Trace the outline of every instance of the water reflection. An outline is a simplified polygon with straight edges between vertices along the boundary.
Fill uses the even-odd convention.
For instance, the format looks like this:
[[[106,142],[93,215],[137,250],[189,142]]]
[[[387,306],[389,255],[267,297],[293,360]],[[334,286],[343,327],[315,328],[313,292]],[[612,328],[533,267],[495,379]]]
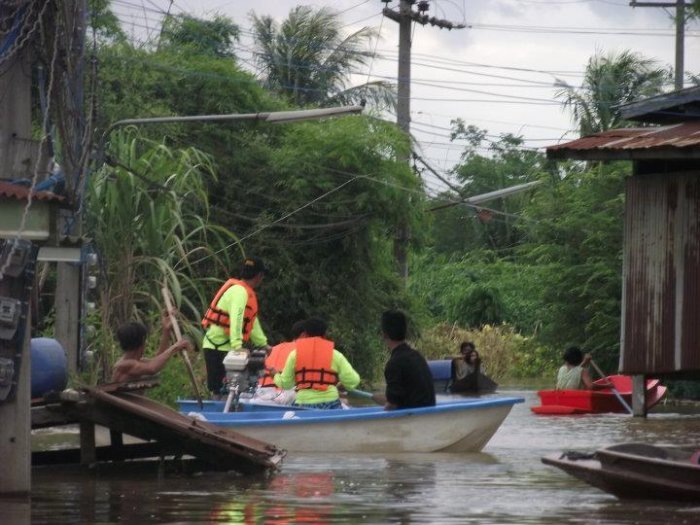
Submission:
[[[625,441],[637,441],[700,446],[700,416],[658,412],[643,420],[620,415],[563,417],[534,416],[528,408],[537,403],[534,392],[508,392],[526,397],[526,403],[516,406],[481,454],[408,454],[381,456],[340,454],[312,455],[289,454],[277,475],[253,477],[216,473],[159,476],[154,472],[139,472],[129,468],[121,472],[92,472],[86,475],[54,470],[34,472],[31,523],[216,523],[249,524],[323,523],[558,524],[596,523],[605,525],[622,524],[697,523],[699,508],[650,501],[623,502],[540,462],[542,456],[570,449],[587,451]],[[27,505],[11,507],[0,505],[0,523],[27,523]]]

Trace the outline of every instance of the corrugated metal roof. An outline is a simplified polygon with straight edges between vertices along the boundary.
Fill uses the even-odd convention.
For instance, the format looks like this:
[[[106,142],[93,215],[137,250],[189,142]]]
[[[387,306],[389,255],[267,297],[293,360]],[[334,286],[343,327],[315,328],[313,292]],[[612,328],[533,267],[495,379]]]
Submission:
[[[9,198],[19,200],[27,200],[30,192],[30,188],[5,181],[0,181],[0,198]],[[49,192],[32,192],[32,199],[43,201],[49,201],[61,202],[65,200],[65,197]]]
[[[639,158],[700,158],[700,122],[684,122],[686,123],[657,127],[633,128],[624,128],[612,130],[584,137],[562,144],[551,146],[546,149],[549,158],[578,158],[604,160],[618,158],[634,159]]]
[[[662,124],[669,124],[700,120],[700,86],[691,87],[647,98],[618,106],[622,119],[640,122]]]

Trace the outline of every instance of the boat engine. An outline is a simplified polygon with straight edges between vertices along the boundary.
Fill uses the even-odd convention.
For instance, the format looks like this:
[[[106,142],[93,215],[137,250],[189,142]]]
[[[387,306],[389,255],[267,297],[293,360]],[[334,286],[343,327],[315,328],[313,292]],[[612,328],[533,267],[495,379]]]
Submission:
[[[258,380],[262,373],[265,367],[265,359],[268,353],[263,349],[255,349],[250,352],[246,350],[232,350],[228,352],[223,361],[226,372],[225,384],[225,388],[228,392],[226,403],[224,408],[224,412],[229,412],[232,404],[237,410],[239,397],[243,394],[252,396],[257,388]]]

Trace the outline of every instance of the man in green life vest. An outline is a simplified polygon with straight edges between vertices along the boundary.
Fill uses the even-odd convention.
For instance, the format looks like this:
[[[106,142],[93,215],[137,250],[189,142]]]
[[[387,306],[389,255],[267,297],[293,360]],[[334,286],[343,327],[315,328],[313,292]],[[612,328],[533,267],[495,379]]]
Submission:
[[[207,372],[207,385],[214,398],[218,399],[222,397],[226,372],[223,361],[229,350],[240,350],[244,343],[250,342],[254,347],[265,347],[269,351],[268,343],[258,318],[258,303],[255,291],[263,279],[265,268],[261,259],[254,257],[244,259],[240,273],[240,278],[230,278],[221,287],[216,294],[202,320],[202,326],[206,330],[202,344]]]
[[[310,318],[305,321],[302,334],[294,342],[294,348],[290,353],[282,371],[274,370],[274,384],[283,389],[297,388],[296,401],[291,405],[319,409],[342,409],[338,387],[341,383],[344,389],[353,390],[360,384],[360,377],[345,356],[335,348],[334,342],[325,338],[327,326],[324,320],[317,318]]]

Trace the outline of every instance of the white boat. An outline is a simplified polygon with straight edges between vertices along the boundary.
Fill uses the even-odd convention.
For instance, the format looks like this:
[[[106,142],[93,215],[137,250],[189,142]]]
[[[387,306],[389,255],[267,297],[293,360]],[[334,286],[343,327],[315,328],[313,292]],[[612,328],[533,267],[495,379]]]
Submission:
[[[270,411],[214,412],[201,411],[185,413],[197,419],[203,419],[213,424],[234,430],[244,435],[271,443],[290,452],[339,453],[464,452],[479,452],[499,428],[514,404],[523,402],[524,398],[512,397],[491,397],[446,402],[430,407],[386,411],[381,407],[355,408],[344,410],[296,410],[292,406],[288,410]]]

